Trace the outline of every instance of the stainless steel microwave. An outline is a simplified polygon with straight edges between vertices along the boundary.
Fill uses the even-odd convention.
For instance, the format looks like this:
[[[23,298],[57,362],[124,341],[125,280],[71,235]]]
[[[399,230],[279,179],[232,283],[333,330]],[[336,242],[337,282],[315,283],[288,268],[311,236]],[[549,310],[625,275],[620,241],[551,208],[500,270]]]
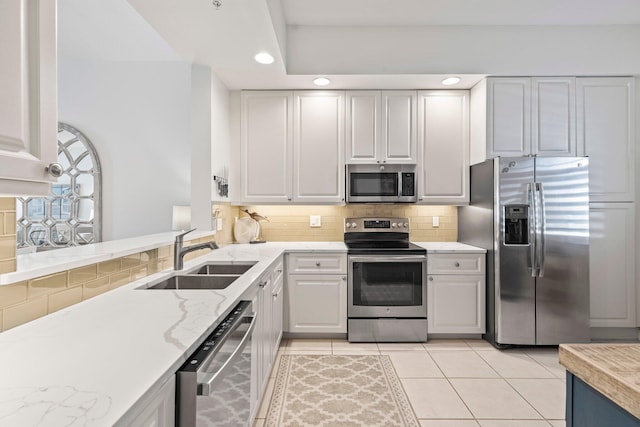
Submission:
[[[347,166],[346,183],[347,203],[412,203],[417,201],[416,170],[416,165],[412,164],[349,164]]]

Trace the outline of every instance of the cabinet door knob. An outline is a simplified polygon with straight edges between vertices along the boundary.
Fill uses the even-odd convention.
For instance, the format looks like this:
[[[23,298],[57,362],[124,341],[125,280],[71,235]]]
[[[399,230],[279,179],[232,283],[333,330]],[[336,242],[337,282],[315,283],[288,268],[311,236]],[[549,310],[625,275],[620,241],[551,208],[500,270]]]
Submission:
[[[320,267],[321,265],[321,263],[320,262],[316,262],[315,266],[316,264],[316,267]]]
[[[433,277],[431,275],[428,279],[429,281],[433,281]]]
[[[50,163],[45,169],[51,176],[55,177],[59,177],[63,174],[63,170],[62,166],[58,163]]]
[[[459,262],[455,262],[454,266],[455,264],[455,267],[459,267],[460,265],[460,263]]]
[[[345,277],[344,275],[342,278],[342,281],[346,281],[347,279],[346,275]]]
[[[259,287],[263,288],[267,285],[267,281],[260,281],[258,284]]]

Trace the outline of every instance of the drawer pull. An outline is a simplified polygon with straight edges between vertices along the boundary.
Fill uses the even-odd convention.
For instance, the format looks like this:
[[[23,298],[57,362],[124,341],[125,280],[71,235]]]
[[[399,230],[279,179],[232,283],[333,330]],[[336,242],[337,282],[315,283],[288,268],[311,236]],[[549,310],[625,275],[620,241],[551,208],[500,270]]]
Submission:
[[[455,262],[454,266],[455,264],[455,267],[460,267],[460,263],[459,262]]]
[[[433,277],[431,275],[428,279],[429,281],[433,281]]]
[[[316,262],[315,266],[316,264],[316,267],[320,267],[321,265],[321,263],[320,262]]]

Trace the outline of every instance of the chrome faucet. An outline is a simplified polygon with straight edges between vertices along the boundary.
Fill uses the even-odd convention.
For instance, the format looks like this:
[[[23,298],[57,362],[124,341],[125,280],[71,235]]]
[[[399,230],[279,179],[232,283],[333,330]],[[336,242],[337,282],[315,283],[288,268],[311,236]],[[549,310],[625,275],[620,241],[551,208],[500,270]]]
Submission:
[[[194,228],[176,236],[175,240],[174,249],[174,270],[182,270],[184,266],[184,261],[183,260],[185,255],[193,251],[202,249],[209,248],[213,250],[218,249],[218,245],[213,241],[189,246],[183,249],[184,236],[189,233],[195,230]]]

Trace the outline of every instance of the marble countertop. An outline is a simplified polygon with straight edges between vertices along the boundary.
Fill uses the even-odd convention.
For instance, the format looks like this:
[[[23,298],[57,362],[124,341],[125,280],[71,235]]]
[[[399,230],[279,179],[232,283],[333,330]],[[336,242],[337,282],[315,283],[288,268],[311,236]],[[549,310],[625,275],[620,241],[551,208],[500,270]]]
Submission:
[[[488,252],[485,249],[461,243],[455,242],[413,242],[416,244],[426,249],[430,253],[447,253],[451,252],[466,253],[484,253]]]
[[[143,290],[135,289],[170,275],[172,271],[158,273],[47,316],[9,330],[0,334],[0,426],[46,426],[79,425],[101,426],[124,425],[149,402],[144,400],[159,389],[216,326],[224,315],[229,312],[267,268],[285,251],[347,251],[342,242],[287,243],[230,245],[185,263],[185,271],[209,261],[232,262],[257,261],[255,265],[225,290]]]
[[[618,405],[636,417],[640,419],[640,344],[562,344],[559,348],[559,361],[566,369]]]
[[[271,242],[263,244],[239,244],[229,245],[185,263],[185,271],[207,262],[257,262],[254,266],[225,290],[137,290],[174,273],[168,270],[154,274],[122,287],[4,332],[0,334],[0,425],[23,426],[48,426],[75,425],[102,426],[125,425],[147,405],[152,396],[173,374],[240,299],[249,297],[261,275],[285,252],[310,251],[347,252],[343,242]]]
[[[181,232],[176,231],[123,239],[73,247],[27,254],[17,255],[17,267],[16,272],[0,274],[0,285],[5,285],[87,265],[133,254],[156,248],[174,244],[175,236]],[[215,231],[200,231],[196,230],[185,236],[185,242],[213,235]]]

